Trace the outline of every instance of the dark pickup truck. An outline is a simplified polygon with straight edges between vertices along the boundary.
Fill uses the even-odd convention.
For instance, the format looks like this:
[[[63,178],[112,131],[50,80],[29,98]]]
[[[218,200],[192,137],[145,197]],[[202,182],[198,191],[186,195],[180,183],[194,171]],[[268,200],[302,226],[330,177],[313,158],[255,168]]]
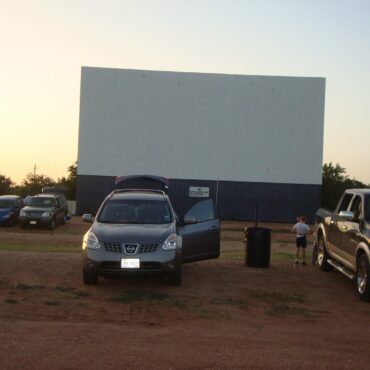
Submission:
[[[334,212],[329,211],[325,209],[319,209],[316,214],[315,231],[315,235],[318,248],[317,264],[322,271],[329,271],[335,268],[351,279],[355,279],[357,291],[360,298],[365,301],[370,301],[370,194],[370,189],[349,189],[344,192]]]

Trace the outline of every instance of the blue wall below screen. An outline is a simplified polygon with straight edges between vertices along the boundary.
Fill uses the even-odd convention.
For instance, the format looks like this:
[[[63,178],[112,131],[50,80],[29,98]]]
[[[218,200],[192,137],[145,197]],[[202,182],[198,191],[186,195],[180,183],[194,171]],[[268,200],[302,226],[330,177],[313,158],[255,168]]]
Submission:
[[[213,199],[217,207],[218,214],[221,219],[226,220],[254,221],[257,213],[258,221],[263,222],[282,222],[295,223],[297,215],[306,215],[310,223],[314,222],[315,211],[320,207],[321,185],[291,184],[261,183],[248,182],[218,181],[202,180],[192,180],[170,179],[169,190],[168,194],[178,215],[183,215],[193,204],[205,198],[189,198],[189,187],[209,187],[209,197]],[[115,188],[114,183],[115,177],[105,176],[99,176],[77,175],[77,192],[76,196],[77,204],[77,214],[90,213],[95,214],[105,197]]]

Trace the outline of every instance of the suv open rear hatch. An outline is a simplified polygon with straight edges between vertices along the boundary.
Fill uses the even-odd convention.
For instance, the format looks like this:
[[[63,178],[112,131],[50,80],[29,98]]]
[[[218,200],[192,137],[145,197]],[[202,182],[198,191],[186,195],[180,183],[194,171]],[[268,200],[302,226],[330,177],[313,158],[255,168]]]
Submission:
[[[115,182],[115,189],[146,189],[150,190],[151,189],[164,191],[167,195],[169,186],[169,180],[166,178],[161,176],[147,175],[131,175],[129,176],[120,176],[116,177]]]

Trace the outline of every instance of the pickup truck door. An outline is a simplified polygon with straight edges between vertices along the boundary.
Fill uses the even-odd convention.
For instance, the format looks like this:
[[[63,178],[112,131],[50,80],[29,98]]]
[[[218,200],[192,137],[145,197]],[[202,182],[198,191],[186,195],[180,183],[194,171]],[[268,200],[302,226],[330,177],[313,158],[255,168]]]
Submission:
[[[215,217],[215,213],[212,199],[206,199],[195,204],[185,215],[184,220],[191,218],[194,223],[178,226],[178,232],[182,237],[183,259],[183,263],[191,262],[215,258],[219,257],[220,251],[220,223],[219,219]]]
[[[329,235],[329,239],[331,252],[340,256],[340,257],[344,257],[344,254],[342,244],[343,235],[346,231],[346,223],[347,221],[340,217],[339,214],[342,211],[347,211],[351,201],[353,197],[353,194],[345,193],[340,202],[337,208],[334,213],[330,222]]]
[[[349,262],[351,266],[347,266],[354,268],[355,266],[355,255],[357,246],[361,239],[361,235],[360,228],[361,219],[363,219],[362,200],[360,195],[355,195],[352,200],[351,205],[349,210],[354,213],[354,219],[343,222],[342,228],[341,241],[340,247],[342,251],[344,259]]]

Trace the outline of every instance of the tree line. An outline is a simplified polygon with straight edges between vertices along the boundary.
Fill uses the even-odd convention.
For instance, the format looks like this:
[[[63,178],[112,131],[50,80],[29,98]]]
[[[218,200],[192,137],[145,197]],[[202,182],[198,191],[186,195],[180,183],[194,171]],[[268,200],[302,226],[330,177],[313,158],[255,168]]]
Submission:
[[[23,197],[40,193],[43,186],[60,186],[65,187],[67,191],[66,195],[68,200],[75,200],[76,192],[77,162],[75,162],[68,167],[68,176],[59,178],[56,182],[51,178],[45,175],[41,174],[40,175],[29,173],[20,185],[15,184],[10,178],[0,174],[0,195],[7,194],[15,194]],[[321,206],[333,210],[344,190],[352,188],[365,188],[370,187],[370,185],[349,177],[346,173],[346,169],[340,165],[330,162],[323,165],[322,179]]]
[[[370,184],[366,184],[354,178],[350,178],[346,173],[346,169],[338,164],[338,163],[334,165],[332,162],[323,165],[322,183],[321,198],[321,206],[330,210],[334,210],[340,197],[346,189],[350,189],[369,188]]]
[[[9,194],[18,195],[24,198],[28,195],[33,195],[41,193],[44,186],[58,186],[66,188],[66,196],[68,200],[75,200],[76,194],[77,161],[75,162],[68,167],[68,176],[59,178],[56,181],[49,177],[43,174],[38,174],[28,173],[19,185],[14,182],[10,177],[0,174],[0,195]]]

